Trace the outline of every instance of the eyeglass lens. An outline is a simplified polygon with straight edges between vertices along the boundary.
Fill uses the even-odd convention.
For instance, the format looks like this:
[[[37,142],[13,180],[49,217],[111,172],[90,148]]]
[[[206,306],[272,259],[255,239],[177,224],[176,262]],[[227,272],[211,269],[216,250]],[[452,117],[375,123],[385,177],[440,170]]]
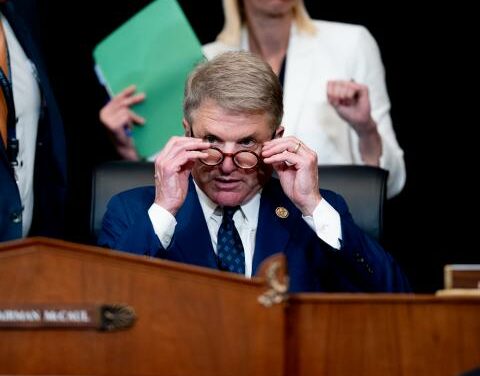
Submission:
[[[245,150],[243,151],[239,151],[233,154],[229,153],[224,153],[220,150],[215,148],[210,148],[204,151],[208,153],[208,157],[200,159],[206,165],[214,166],[220,164],[223,160],[225,156],[229,156],[233,158],[233,161],[237,167],[244,168],[251,168],[255,167],[258,163],[258,156],[254,152]]]

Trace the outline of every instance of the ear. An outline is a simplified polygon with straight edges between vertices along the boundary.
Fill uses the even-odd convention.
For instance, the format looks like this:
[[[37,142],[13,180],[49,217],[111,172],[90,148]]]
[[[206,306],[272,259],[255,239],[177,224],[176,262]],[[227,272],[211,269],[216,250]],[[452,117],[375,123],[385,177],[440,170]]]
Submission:
[[[280,125],[276,130],[275,133],[274,138],[279,138],[283,137],[284,131],[285,130],[283,126]]]
[[[185,118],[183,118],[182,123],[185,133],[184,133],[186,137],[191,137],[191,128],[188,122]]]

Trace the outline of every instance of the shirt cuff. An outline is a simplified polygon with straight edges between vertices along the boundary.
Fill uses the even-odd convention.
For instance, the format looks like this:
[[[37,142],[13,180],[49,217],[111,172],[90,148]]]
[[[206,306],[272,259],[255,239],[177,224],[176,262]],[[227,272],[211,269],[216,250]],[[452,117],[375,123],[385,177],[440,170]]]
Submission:
[[[342,236],[340,215],[323,197],[313,212],[313,216],[302,216],[311,229],[316,233],[318,237],[335,249],[340,251]]]
[[[149,209],[148,212],[149,217],[154,229],[155,233],[159,239],[164,249],[167,249],[170,244],[172,238],[174,233],[177,222],[174,216],[168,211],[162,207],[154,203],[153,203]]]

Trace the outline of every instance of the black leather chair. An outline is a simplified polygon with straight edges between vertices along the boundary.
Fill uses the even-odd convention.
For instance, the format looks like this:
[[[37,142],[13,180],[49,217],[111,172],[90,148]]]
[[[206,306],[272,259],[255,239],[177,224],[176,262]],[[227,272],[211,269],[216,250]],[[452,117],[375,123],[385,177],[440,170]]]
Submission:
[[[351,213],[357,225],[367,233],[378,240],[381,240],[383,232],[384,211],[384,207],[386,200],[386,188],[388,175],[388,171],[377,167],[358,165],[325,165],[319,167],[319,183],[321,188],[334,191],[342,195],[348,204]]]
[[[332,190],[342,195],[347,202],[353,217],[359,227],[375,238],[380,239],[382,234],[383,226],[383,213],[386,196],[386,184],[388,172],[382,169],[368,166],[340,165],[326,165],[319,167],[319,178],[321,188]],[[109,199],[116,193],[136,187],[154,184],[154,167],[152,162],[140,162],[112,161],[98,166],[94,171],[92,182],[91,220],[91,231],[95,238],[101,229],[101,222]]]
[[[120,192],[137,187],[152,185],[154,184],[154,167],[153,162],[110,161],[99,165],[94,169],[92,180],[92,189],[90,218],[91,232],[95,239],[96,239],[101,229],[101,224],[104,213],[105,214],[107,205],[111,197]]]

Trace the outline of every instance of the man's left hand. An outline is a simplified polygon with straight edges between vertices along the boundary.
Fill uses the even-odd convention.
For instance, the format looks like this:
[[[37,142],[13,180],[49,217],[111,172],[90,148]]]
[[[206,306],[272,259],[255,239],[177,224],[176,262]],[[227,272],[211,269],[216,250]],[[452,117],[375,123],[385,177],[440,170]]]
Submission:
[[[284,192],[301,211],[305,215],[312,215],[314,210],[322,198],[319,192],[317,157],[316,153],[295,137],[291,136],[283,138],[278,138],[265,142],[262,151],[262,155],[264,163],[272,165],[279,177]]]

